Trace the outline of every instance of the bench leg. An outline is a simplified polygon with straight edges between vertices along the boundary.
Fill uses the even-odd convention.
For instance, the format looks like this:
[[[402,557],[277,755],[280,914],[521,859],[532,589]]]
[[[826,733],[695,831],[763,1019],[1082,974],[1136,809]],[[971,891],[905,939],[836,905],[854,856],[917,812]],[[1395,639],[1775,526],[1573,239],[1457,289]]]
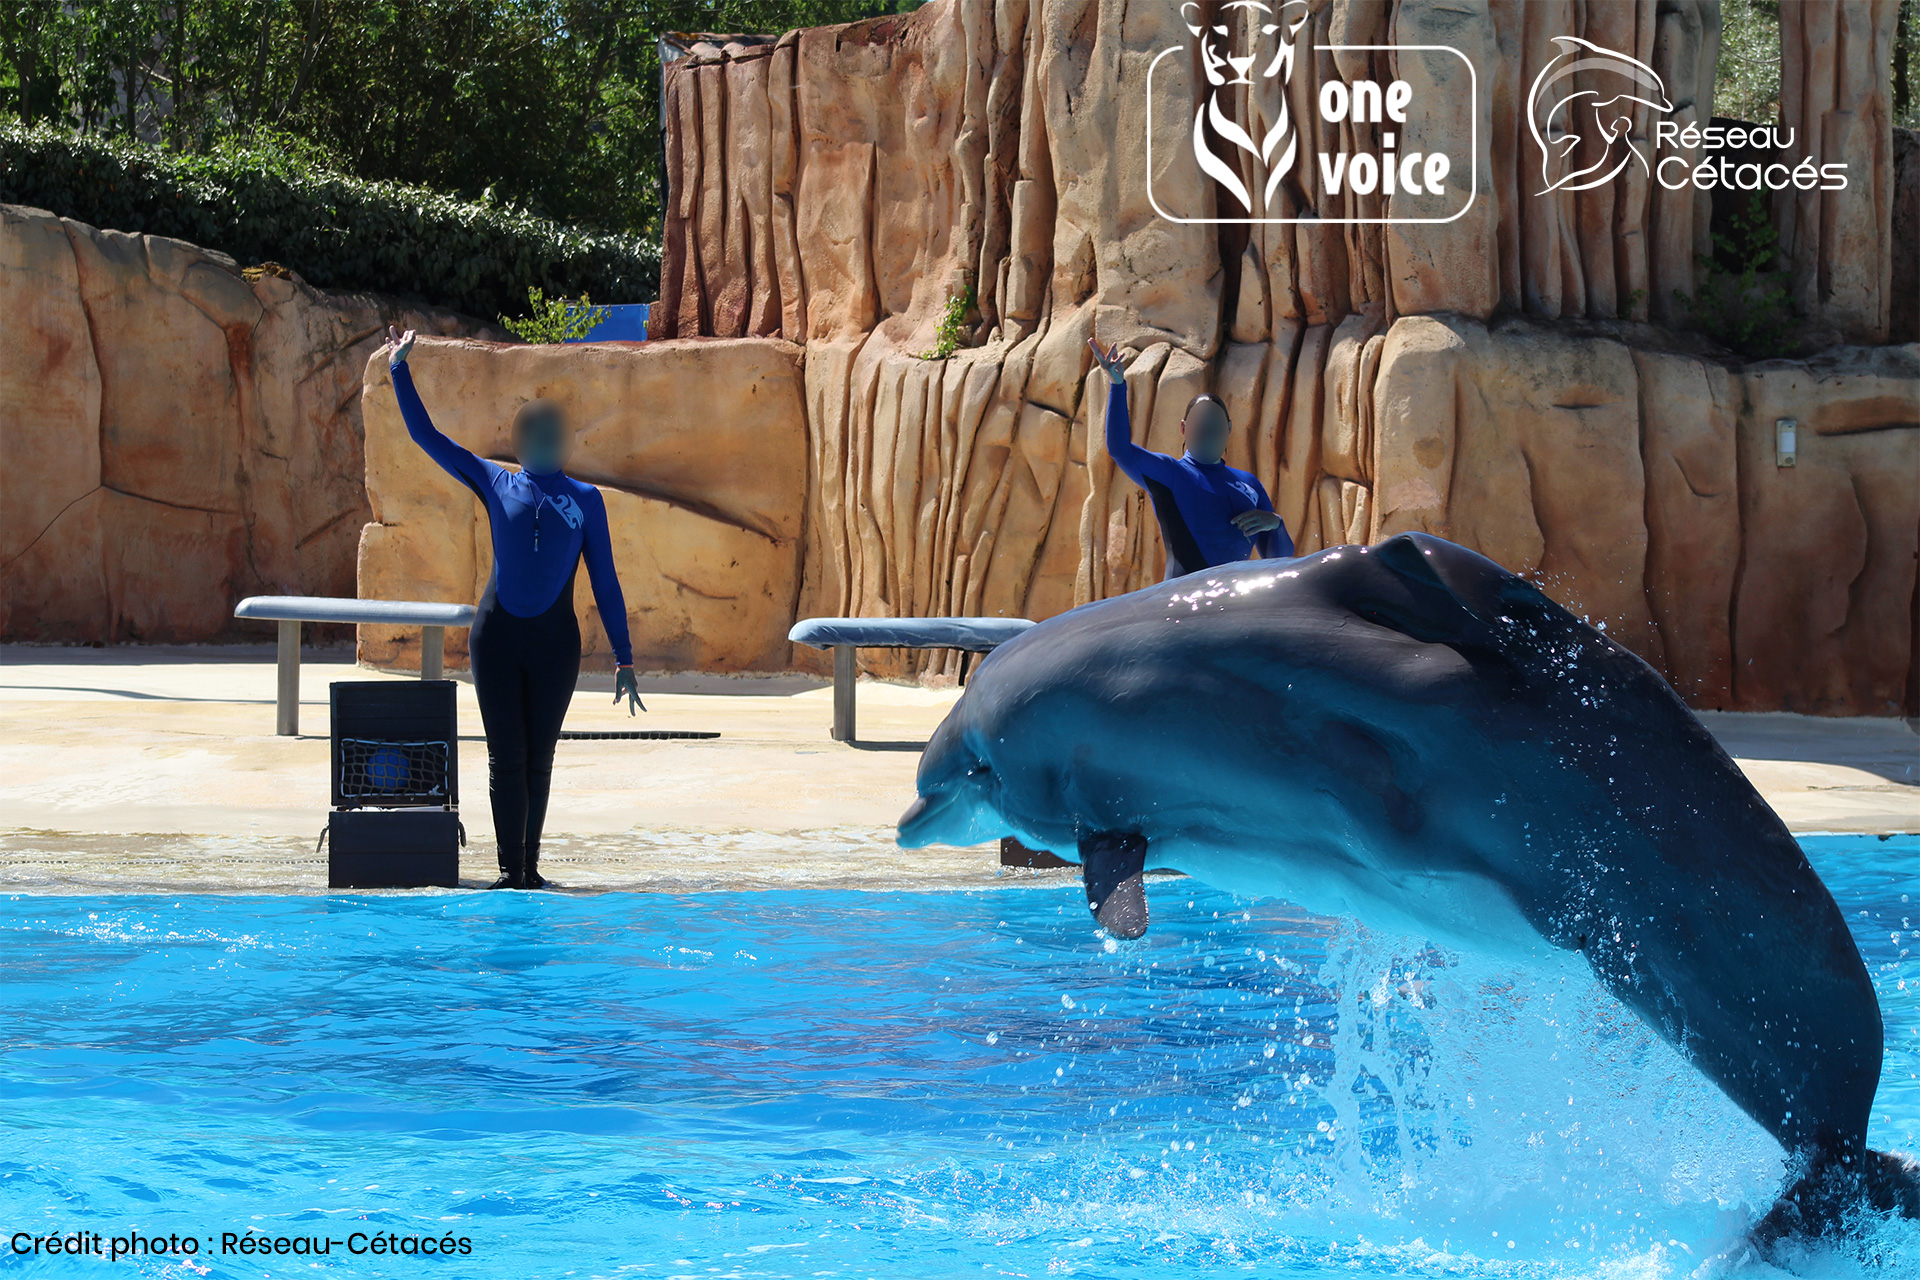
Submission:
[[[444,654],[444,626],[424,626],[422,632],[420,674],[421,680],[438,680],[442,678]]]
[[[856,648],[851,645],[835,645],[834,650],[834,721],[831,735],[835,741],[852,742],[855,738]]]
[[[282,619],[278,623],[276,734],[282,736],[297,736],[299,731],[299,690],[301,621]]]

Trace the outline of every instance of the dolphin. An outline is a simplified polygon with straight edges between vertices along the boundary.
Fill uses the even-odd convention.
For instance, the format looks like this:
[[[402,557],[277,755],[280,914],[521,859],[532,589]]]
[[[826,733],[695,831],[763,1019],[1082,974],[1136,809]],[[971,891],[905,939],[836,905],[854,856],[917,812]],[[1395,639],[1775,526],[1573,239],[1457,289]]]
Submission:
[[[965,845],[1007,835],[1080,864],[1094,919],[1111,934],[1137,938],[1148,926],[1143,870],[1166,867],[1240,894],[1266,895],[1474,950],[1524,956],[1548,947],[1579,952],[1607,988],[1685,1055],[1794,1157],[1798,1180],[1753,1230],[1759,1244],[1823,1233],[1859,1203],[1920,1218],[1920,1167],[1864,1143],[1884,1045],[1878,1001],[1840,910],[1781,820],[1653,667],[1493,561],[1438,537],[1405,533],[1377,545],[1208,569],[1049,619],[992,652],[928,743],[917,773],[918,797],[897,826],[901,846]]]

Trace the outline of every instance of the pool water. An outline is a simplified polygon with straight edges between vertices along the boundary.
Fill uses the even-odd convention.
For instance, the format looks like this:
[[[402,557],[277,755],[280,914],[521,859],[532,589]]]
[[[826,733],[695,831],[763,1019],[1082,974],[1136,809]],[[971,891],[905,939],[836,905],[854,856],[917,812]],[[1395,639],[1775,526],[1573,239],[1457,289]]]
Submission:
[[[109,1261],[0,1253],[0,1269],[22,1275],[367,1275],[735,1277],[1170,1276],[1674,1277],[1777,1274],[1741,1254],[1741,1234],[1779,1189],[1783,1158],[1771,1141],[1572,963],[1518,970],[1167,878],[1150,884],[1155,926],[1142,942],[1117,946],[1095,935],[1077,885],[931,894],[794,891],[690,896],[430,894],[365,897],[15,897],[1,902],[0,1226],[5,1232],[194,1235],[196,1256]],[[1804,843],[1855,927],[1886,1013],[1887,1061],[1873,1115],[1873,1146],[1920,1151],[1920,838],[1812,837]],[[1822,1277],[1920,1275],[1920,1224],[1891,1221],[1797,1260],[1796,1271]],[[441,1260],[347,1252],[349,1234],[467,1239],[470,1252]],[[341,1240],[325,1257],[219,1255],[220,1234]]]

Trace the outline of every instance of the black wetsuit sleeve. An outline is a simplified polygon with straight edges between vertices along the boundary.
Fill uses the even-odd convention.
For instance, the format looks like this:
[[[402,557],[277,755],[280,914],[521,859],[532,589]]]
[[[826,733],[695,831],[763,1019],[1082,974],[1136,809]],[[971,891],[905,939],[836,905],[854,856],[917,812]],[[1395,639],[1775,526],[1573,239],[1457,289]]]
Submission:
[[[409,435],[416,444],[444,469],[483,497],[491,481],[490,464],[456,443],[435,428],[413,383],[408,365],[404,361],[390,366],[396,398]]]

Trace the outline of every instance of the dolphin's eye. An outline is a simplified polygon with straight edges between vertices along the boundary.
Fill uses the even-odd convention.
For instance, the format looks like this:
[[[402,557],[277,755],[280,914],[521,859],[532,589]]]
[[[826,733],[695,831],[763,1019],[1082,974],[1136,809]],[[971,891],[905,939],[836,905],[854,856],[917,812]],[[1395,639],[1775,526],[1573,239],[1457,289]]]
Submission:
[[[968,777],[984,777],[991,776],[992,771],[990,766],[984,762],[976,762],[967,772]]]

